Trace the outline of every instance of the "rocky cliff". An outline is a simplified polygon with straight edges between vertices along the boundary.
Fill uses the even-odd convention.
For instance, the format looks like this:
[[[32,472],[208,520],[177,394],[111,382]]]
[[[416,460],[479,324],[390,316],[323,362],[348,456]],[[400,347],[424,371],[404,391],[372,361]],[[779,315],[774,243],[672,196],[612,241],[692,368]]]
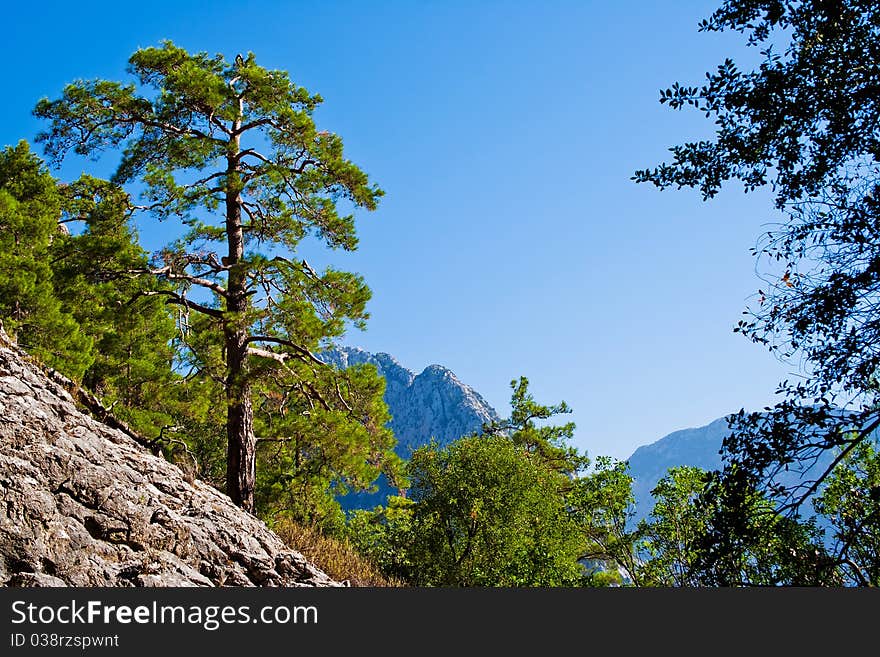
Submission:
[[[0,586],[333,586],[340,585],[287,546],[260,521],[233,505],[229,499],[201,481],[188,480],[178,467],[151,453],[120,425],[112,427],[83,412],[71,393],[81,400],[85,395],[54,373],[45,373],[0,330]]]

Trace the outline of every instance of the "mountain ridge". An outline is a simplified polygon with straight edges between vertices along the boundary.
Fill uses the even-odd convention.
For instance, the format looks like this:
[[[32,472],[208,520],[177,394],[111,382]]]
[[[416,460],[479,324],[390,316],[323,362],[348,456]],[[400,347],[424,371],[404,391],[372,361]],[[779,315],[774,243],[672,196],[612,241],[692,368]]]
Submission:
[[[385,352],[370,352],[358,347],[338,347],[320,353],[321,359],[342,369],[355,364],[372,364],[386,380],[385,400],[392,415],[391,427],[400,444],[414,449],[433,437],[442,445],[478,429],[485,423],[500,420],[497,412],[474,388],[462,382],[452,370],[439,364],[428,365],[418,374],[400,364],[396,358]],[[430,411],[425,417],[418,413],[419,403]],[[431,402],[426,406],[421,402]]]
[[[705,425],[674,431],[652,443],[638,447],[627,460],[633,480],[633,493],[635,500],[635,513],[634,522],[646,518],[654,507],[651,492],[670,467],[685,466],[697,467],[708,471],[721,469],[723,464],[721,454],[723,440],[730,432],[727,420],[728,414]],[[780,472],[775,482],[790,488],[816,478],[830,466],[835,457],[834,450],[825,450],[813,463],[806,465],[802,471],[796,468]],[[806,517],[813,516],[810,497],[801,508],[801,513]],[[880,434],[874,434],[876,439]]]
[[[462,436],[477,433],[486,423],[500,420],[498,414],[474,388],[462,382],[450,369],[438,364],[429,365],[417,374],[405,367],[392,355],[386,352],[370,352],[359,347],[337,347],[318,354],[322,360],[341,368],[364,363],[372,364],[386,380],[385,400],[392,415],[389,425],[398,440],[396,451],[403,459],[409,459],[413,450],[428,443],[432,437],[443,446]],[[675,430],[652,442],[637,447],[626,460],[633,480],[634,522],[647,518],[653,508],[654,501],[651,492],[672,467],[688,466],[710,471],[722,468],[721,447],[729,430],[726,414],[706,424]],[[359,493],[342,496],[340,501],[345,509],[368,508],[385,503],[386,495],[398,493],[382,477],[376,493]],[[814,469],[827,466],[833,456],[829,452],[804,474],[809,475]],[[793,472],[782,478],[784,483],[794,484],[800,475]]]

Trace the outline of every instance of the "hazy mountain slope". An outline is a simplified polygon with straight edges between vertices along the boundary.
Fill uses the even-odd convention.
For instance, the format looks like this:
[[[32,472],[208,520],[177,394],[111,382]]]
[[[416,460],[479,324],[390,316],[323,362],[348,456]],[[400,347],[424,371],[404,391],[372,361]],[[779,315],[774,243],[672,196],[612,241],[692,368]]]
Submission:
[[[723,439],[729,432],[726,418],[720,418],[705,426],[685,429],[673,432],[651,444],[640,447],[629,457],[630,472],[633,477],[633,492],[636,502],[637,520],[647,516],[653,507],[651,491],[672,466],[693,466],[708,470],[718,469],[721,465],[720,449]]]
[[[720,418],[707,425],[673,432],[653,443],[637,448],[629,458],[630,472],[634,479],[633,490],[636,503],[636,520],[646,517],[653,507],[652,490],[671,466],[693,466],[708,470],[719,469],[722,464],[720,451],[724,438],[729,432],[726,418]],[[778,482],[787,486],[793,486],[805,479],[815,478],[831,464],[834,454],[829,450],[802,474],[794,470],[784,473],[778,478]],[[809,502],[802,510],[806,516],[813,511]]]

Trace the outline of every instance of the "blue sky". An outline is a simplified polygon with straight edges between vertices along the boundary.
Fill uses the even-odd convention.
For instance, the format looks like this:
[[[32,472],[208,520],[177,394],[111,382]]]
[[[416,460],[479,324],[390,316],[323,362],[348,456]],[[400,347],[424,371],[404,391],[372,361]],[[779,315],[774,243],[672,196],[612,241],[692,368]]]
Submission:
[[[574,410],[577,446],[592,454],[625,458],[636,448],[677,429],[700,425],[740,408],[755,409],[772,401],[776,383],[792,370],[731,330],[759,283],[749,249],[773,217],[767,193],[744,194],[734,185],[708,203],[691,190],[661,192],[629,180],[634,170],[661,162],[672,144],[711,135],[711,123],[700,114],[671,111],[658,103],[659,90],[676,81],[697,82],[726,56],[755,60],[736,35],[699,34],[696,26],[718,3],[705,1],[359,2],[177,2],[140,3],[18,3],[5,9],[8,28],[0,49],[4,63],[4,101],[0,106],[0,136],[4,145],[35,137],[41,126],[29,113],[40,96],[54,97],[74,78],[125,79],[126,60],[134,50],[168,39],[189,50],[233,55],[252,50],[262,66],[288,70],[294,80],[326,100],[315,116],[319,126],[342,135],[348,156],[387,192],[377,212],[360,215],[360,249],[354,254],[315,251],[314,258],[362,273],[373,290],[368,330],[349,334],[345,343],[390,353],[415,372],[434,362],[447,366],[505,415],[513,377],[527,376],[537,400],[551,404],[564,399]],[[86,169],[107,176],[113,161],[69,160],[57,175],[70,179]],[[162,244],[166,227],[147,221],[140,231],[148,249]]]

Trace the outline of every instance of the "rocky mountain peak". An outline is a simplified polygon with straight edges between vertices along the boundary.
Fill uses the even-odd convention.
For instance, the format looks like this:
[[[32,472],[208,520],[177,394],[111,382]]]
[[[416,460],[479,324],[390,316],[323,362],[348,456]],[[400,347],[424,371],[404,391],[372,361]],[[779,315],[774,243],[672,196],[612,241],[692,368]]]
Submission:
[[[404,458],[409,458],[413,450],[434,438],[439,444],[446,444],[462,436],[478,432],[485,423],[500,420],[497,412],[472,388],[464,383],[448,368],[436,364],[430,365],[417,375],[403,366],[393,357],[386,353],[371,353],[355,347],[338,347],[321,353],[322,360],[342,368],[361,363],[371,363],[386,380],[386,391],[384,397],[392,417],[390,426],[397,439],[397,453]],[[346,507],[371,507],[385,502],[385,496],[395,491],[382,481],[379,493],[350,495],[341,500]]]
[[[426,443],[432,437],[442,444],[479,430],[484,423],[499,419],[496,411],[472,388],[464,383],[449,369],[437,364],[429,365],[418,375],[403,366],[392,356],[386,353],[372,353],[356,347],[339,347],[322,353],[322,359],[341,368],[363,363],[373,364],[386,380],[385,400],[392,415],[391,427],[397,438],[400,455],[408,458],[410,449]]]

